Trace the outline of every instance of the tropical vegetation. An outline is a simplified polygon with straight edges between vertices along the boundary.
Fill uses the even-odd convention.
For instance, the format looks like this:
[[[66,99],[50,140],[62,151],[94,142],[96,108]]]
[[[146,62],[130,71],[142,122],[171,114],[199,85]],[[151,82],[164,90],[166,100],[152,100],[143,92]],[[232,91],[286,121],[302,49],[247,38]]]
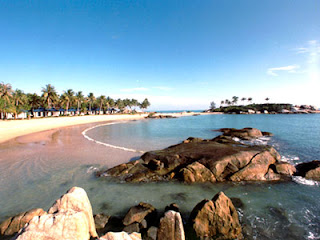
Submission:
[[[36,93],[25,93],[19,89],[13,90],[10,84],[1,82],[0,85],[0,119],[7,119],[9,114],[15,118],[17,118],[20,113],[25,112],[31,117],[35,116],[34,112],[37,110],[42,109],[46,115],[50,112],[62,112],[62,115],[69,115],[71,108],[76,115],[93,114],[110,114],[118,112],[121,113],[132,113],[136,112],[138,108],[145,111],[150,105],[150,103],[146,97],[141,103],[135,99],[117,99],[115,100],[108,96],[102,95],[96,97],[91,91],[86,97],[81,90],[77,92],[69,88],[59,95],[53,85],[48,84],[40,90],[43,94],[39,95]]]

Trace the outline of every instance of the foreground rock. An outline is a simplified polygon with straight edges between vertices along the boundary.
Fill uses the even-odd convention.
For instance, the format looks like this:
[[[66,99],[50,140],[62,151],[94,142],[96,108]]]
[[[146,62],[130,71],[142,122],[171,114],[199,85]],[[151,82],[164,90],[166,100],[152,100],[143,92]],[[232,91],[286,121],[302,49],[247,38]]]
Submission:
[[[193,209],[190,217],[190,221],[197,236],[202,239],[242,239],[242,229],[239,220],[237,212],[231,200],[222,192],[220,192],[211,200],[204,200],[201,202]]]
[[[33,209],[26,212],[21,213],[13,217],[10,217],[0,224],[0,234],[3,236],[10,236],[16,234],[20,229],[24,227],[26,223],[29,223],[32,218],[36,216],[41,216],[47,213],[42,209],[40,208],[36,208],[38,209]]]
[[[308,179],[319,181],[320,181],[320,162],[319,160],[315,160],[315,161],[304,163],[303,163],[296,165],[296,169],[297,171],[295,175],[304,177]]]
[[[157,239],[176,240],[185,240],[185,235],[182,220],[180,214],[180,213],[171,210],[166,212],[163,218],[161,218],[158,231],[157,234]]]
[[[261,145],[255,145],[245,144],[234,140],[234,136],[246,140],[262,136],[264,135],[259,129],[246,128],[241,130],[233,129],[220,129],[224,134],[211,140],[205,140],[198,138],[189,138],[181,143],[162,150],[147,152],[138,160],[124,164],[119,165],[104,172],[97,173],[97,176],[112,176],[128,182],[168,181],[174,179],[188,183],[199,182],[245,181],[269,181],[286,179],[294,173],[294,167],[280,161],[281,157],[273,147]]]
[[[108,233],[101,237],[99,240],[141,240],[141,234],[137,233],[133,233],[129,234],[125,232],[108,232]]]
[[[19,233],[15,239],[22,240],[34,240],[32,239],[43,240],[47,239],[54,240],[68,239],[87,240],[91,237],[98,237],[96,231],[92,212],[92,208],[86,193],[82,188],[72,187],[68,192],[55,202],[53,206],[49,209],[48,213],[38,217],[34,217]]]

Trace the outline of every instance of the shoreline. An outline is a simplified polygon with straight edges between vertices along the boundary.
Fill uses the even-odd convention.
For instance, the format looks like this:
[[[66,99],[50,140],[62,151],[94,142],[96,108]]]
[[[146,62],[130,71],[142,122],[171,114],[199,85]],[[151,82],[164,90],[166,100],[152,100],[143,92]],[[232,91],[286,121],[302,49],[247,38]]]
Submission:
[[[53,117],[41,118],[26,120],[10,120],[0,121],[0,144],[14,139],[18,137],[22,137],[30,134],[43,132],[50,130],[56,130],[60,128],[79,125],[92,123],[96,123],[114,121],[139,120],[144,119],[148,116],[148,112],[143,114],[137,114],[133,115],[129,114],[113,115],[91,115],[83,116],[61,117]],[[174,117],[178,117],[200,115],[217,114],[215,113],[197,113],[192,112],[188,113],[179,113],[163,114],[157,113],[160,115],[169,115]]]

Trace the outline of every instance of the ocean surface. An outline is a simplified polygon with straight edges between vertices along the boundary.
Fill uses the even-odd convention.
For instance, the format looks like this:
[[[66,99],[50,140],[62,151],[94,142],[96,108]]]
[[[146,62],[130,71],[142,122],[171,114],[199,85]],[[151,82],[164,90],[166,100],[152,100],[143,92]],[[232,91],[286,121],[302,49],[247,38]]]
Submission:
[[[242,224],[250,235],[248,239],[320,239],[320,184],[316,182],[294,177],[293,182],[281,183],[232,183],[198,184],[189,185],[178,183],[151,183],[131,184],[121,183],[108,179],[97,179],[94,175],[95,171],[109,167],[108,160],[118,157],[120,162],[126,162],[138,158],[145,151],[160,149],[179,143],[190,136],[210,139],[216,137],[219,133],[211,130],[226,127],[240,128],[247,127],[254,127],[264,131],[272,132],[275,136],[258,140],[256,144],[268,144],[274,146],[281,155],[283,160],[294,164],[320,159],[320,114],[308,115],[207,115],[187,117],[172,119],[155,119],[112,124],[100,124],[86,129],[74,138],[82,144],[80,148],[67,143],[73,140],[63,135],[57,137],[57,141],[48,146],[30,144],[11,147],[0,147],[0,221],[13,214],[35,207],[49,208],[56,199],[72,186],[81,186],[87,191],[95,213],[103,212],[110,215],[124,215],[130,207],[142,201],[150,203],[161,211],[168,205],[174,202],[179,205],[183,216],[187,218],[195,205],[205,198],[210,199],[219,191],[223,191],[227,196],[241,199],[243,206],[238,210]],[[121,155],[122,151],[129,153]]]

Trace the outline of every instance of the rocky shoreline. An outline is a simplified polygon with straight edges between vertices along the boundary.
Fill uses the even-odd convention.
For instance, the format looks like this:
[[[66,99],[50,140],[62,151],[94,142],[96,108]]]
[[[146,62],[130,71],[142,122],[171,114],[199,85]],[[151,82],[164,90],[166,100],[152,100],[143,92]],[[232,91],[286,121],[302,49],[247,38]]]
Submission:
[[[232,201],[222,192],[217,193],[211,200],[205,199],[198,203],[193,209],[188,219],[182,219],[181,215],[179,211],[179,206],[174,203],[167,206],[164,213],[160,213],[152,205],[142,202],[135,206],[131,207],[123,218],[112,217],[102,214],[93,215],[91,205],[85,190],[74,186],[70,190],[54,203],[52,207],[46,212],[42,209],[34,209],[17,215],[6,220],[0,224],[0,238],[5,239],[28,240],[45,240],[49,239],[54,240],[68,239],[87,240],[91,239],[108,240],[138,240],[142,239],[153,240],[159,239],[166,240],[203,239],[243,239],[243,235],[237,211]]]
[[[121,181],[133,182],[171,181],[175,180],[187,183],[201,182],[219,182],[230,181],[234,182],[247,181],[290,181],[292,175],[305,177],[309,179],[316,180],[320,180],[320,161],[315,161],[294,166],[286,162],[281,161],[281,156],[273,147],[265,145],[256,145],[243,142],[240,140],[250,140],[257,139],[264,136],[272,136],[271,133],[265,132],[252,128],[236,129],[225,128],[217,130],[223,134],[213,139],[206,140],[198,138],[189,138],[181,143],[162,150],[152,151],[143,154],[140,159],[116,166],[106,171],[102,171],[95,173],[99,177],[112,177]]]

